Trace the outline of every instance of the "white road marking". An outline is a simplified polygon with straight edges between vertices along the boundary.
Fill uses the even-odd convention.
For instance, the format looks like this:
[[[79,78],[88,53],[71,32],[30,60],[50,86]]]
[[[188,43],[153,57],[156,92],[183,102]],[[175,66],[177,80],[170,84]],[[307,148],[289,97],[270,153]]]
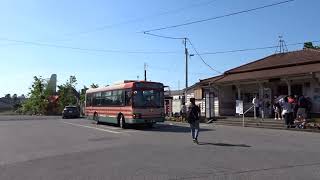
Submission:
[[[106,129],[120,130],[123,130],[121,128],[113,127],[107,127]],[[99,127],[106,127],[103,125],[96,125],[97,127],[101,126]]]
[[[119,132],[105,129],[101,128],[98,128],[90,126],[83,125],[72,123],[67,122],[63,121],[62,120],[63,123],[75,126],[84,127],[93,129],[102,131],[107,132],[114,133],[115,134],[119,134],[123,132]]]

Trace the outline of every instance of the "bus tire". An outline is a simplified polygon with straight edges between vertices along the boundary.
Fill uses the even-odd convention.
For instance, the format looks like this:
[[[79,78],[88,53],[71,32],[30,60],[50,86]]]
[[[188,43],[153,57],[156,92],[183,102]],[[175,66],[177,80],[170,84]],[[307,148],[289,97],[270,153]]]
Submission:
[[[98,118],[98,113],[96,112],[94,112],[93,116],[93,120],[96,121],[96,124],[100,124],[99,117]]]
[[[120,117],[118,119],[118,123],[120,128],[125,129],[127,125],[126,125],[124,116],[121,114],[117,117]]]

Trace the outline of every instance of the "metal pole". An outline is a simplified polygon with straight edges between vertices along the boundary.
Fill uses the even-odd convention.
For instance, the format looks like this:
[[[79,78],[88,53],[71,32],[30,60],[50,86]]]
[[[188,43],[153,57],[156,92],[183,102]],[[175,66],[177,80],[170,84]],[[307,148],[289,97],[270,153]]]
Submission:
[[[144,65],[144,80],[147,81],[147,73],[146,68],[147,64],[145,62]]]
[[[245,126],[245,122],[244,115],[246,113],[243,113],[242,126],[244,127]]]

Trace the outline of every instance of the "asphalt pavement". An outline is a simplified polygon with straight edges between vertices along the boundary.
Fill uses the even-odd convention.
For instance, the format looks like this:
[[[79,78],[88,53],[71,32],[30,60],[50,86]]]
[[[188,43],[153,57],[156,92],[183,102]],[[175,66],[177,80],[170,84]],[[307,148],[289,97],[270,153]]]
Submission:
[[[320,158],[319,154],[320,142],[320,134],[316,133],[250,128],[219,126],[212,124],[202,124],[199,140],[199,145],[193,144],[187,124],[166,122],[158,125],[151,129],[140,127],[134,127],[127,129],[121,129],[115,126],[107,125],[96,125],[92,121],[84,119],[62,119],[58,117],[30,116],[0,116],[0,180],[7,180],[88,180],[147,179],[217,179],[221,180],[238,179],[266,180],[275,179],[288,179],[292,180],[309,179],[320,179]]]

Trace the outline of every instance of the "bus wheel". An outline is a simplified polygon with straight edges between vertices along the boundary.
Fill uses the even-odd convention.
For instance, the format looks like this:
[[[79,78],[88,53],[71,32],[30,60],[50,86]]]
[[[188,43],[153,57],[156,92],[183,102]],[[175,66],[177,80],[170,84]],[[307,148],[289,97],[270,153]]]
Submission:
[[[96,111],[93,115],[93,120],[96,121],[97,124],[100,124],[98,114]]]
[[[120,128],[125,129],[126,127],[125,119],[123,115],[119,115],[119,124]]]

